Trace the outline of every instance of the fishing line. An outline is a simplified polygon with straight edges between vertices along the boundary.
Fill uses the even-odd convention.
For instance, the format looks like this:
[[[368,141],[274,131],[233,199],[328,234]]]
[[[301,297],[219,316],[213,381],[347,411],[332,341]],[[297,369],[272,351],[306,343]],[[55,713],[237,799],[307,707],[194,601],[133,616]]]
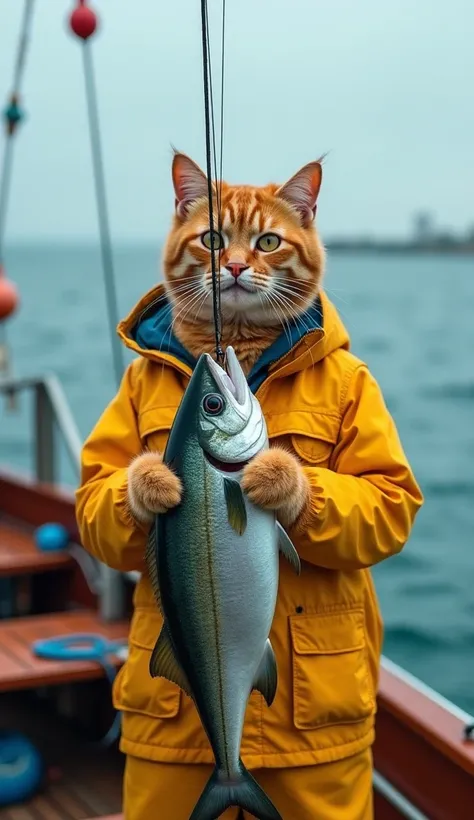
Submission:
[[[218,226],[219,234],[222,235],[222,193],[223,171],[223,141],[224,119],[224,94],[225,72],[225,31],[226,9],[226,0],[223,0],[222,7],[221,42],[221,88],[220,111],[220,150],[219,175],[217,168],[217,147],[214,108],[213,86],[212,79],[212,68],[210,44],[208,10],[206,8],[206,18],[208,35],[207,40],[207,44],[209,71],[210,103],[211,107],[212,139],[214,158],[214,173],[216,182],[216,193],[218,212]],[[222,323],[221,304],[221,298],[220,275],[218,276],[218,303],[220,320]],[[219,249],[219,273],[221,268],[222,245],[220,242]],[[219,184],[217,184],[219,178]]]
[[[207,0],[201,0],[202,51],[205,123],[206,157],[208,189],[209,217],[211,242],[211,267],[213,298],[213,316],[214,320],[216,359],[221,364],[224,358],[221,344],[222,336],[222,323],[220,299],[220,268],[221,248],[219,248],[219,277],[216,269],[215,234],[214,221],[212,167],[214,161],[217,212],[217,229],[221,234],[221,210],[223,135],[223,86],[221,90],[221,115],[220,132],[221,136],[220,177],[219,183],[217,177],[217,159],[212,80],[208,14]],[[222,45],[221,59],[223,64],[224,60],[225,14],[225,0],[223,0]],[[224,79],[224,68],[222,64],[221,71],[221,79]]]
[[[226,4],[226,0],[223,0],[222,7],[221,49],[221,90],[220,123],[220,156],[219,179],[219,230],[222,231],[222,216],[223,214],[221,205],[222,201],[223,164],[223,150],[224,128],[224,95],[225,73],[225,36]],[[218,291],[219,303],[219,313],[222,318],[221,299],[220,276],[219,277],[219,287]],[[219,256],[219,274],[221,269],[221,257],[222,249],[220,249]]]

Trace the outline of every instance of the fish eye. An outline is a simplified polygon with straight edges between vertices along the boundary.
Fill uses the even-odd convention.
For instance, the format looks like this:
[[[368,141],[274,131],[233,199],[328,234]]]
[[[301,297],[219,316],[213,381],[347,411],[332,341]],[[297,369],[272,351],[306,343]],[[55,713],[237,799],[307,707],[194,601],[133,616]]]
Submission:
[[[205,396],[202,403],[203,408],[205,412],[209,415],[215,416],[221,414],[224,408],[225,404],[223,398],[218,394],[211,393]]]
[[[256,244],[257,249],[266,252],[271,252],[276,250],[280,246],[281,242],[281,238],[276,234],[272,233],[268,233],[259,237],[259,238]]]
[[[224,243],[222,235],[218,232],[209,230],[202,234],[201,237],[202,244],[209,250],[219,250],[224,247]]]

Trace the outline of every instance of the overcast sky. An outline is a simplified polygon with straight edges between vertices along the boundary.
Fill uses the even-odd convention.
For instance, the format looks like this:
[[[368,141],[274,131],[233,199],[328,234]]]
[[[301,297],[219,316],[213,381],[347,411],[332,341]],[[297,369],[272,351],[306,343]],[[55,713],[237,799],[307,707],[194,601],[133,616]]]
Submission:
[[[474,1],[468,0],[227,0],[224,176],[233,182],[283,181],[301,165],[328,150],[318,218],[323,234],[400,234],[410,230],[413,210],[429,208],[442,226],[460,229],[474,221]],[[102,25],[93,43],[113,240],[160,239],[168,228],[173,199],[169,170],[172,144],[205,164],[199,0],[122,0],[115,2],[95,1]],[[7,238],[96,237],[97,227],[80,45],[67,34],[64,20],[74,3],[67,0],[37,0],[32,39],[23,91],[28,117],[17,139]],[[0,53],[0,100],[8,97],[23,0],[1,0]],[[218,89],[219,15],[223,0],[210,0],[216,93]]]

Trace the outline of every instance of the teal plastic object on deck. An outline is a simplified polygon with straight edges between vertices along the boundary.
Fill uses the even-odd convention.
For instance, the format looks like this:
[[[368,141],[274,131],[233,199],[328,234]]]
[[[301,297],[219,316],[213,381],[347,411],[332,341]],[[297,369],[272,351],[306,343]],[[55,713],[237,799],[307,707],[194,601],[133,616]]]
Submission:
[[[41,785],[44,775],[44,767],[42,759],[37,749],[26,737],[18,733],[0,732],[0,806],[7,806],[14,803],[23,802],[35,794]]]
[[[61,524],[55,523],[47,523],[37,528],[34,534],[35,545],[42,551],[50,551],[63,550],[68,546],[70,539],[68,531]]]
[[[35,655],[47,660],[69,660],[73,661],[86,660],[95,661],[102,666],[111,686],[113,685],[116,675],[116,670],[109,660],[109,656],[115,654],[119,655],[127,644],[127,640],[109,640],[98,634],[88,633],[73,634],[38,640],[33,643],[31,648]],[[121,723],[121,717],[118,711],[112,725],[100,743],[108,746],[115,742],[120,735]]]

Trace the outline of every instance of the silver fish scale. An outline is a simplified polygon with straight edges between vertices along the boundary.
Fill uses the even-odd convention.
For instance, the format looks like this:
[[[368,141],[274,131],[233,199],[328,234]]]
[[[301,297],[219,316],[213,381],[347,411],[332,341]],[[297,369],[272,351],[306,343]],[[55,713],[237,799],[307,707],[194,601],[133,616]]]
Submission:
[[[278,547],[273,514],[258,509],[246,499],[247,527],[243,536],[239,536],[228,523],[224,495],[223,476],[206,461],[198,444],[188,440],[182,454],[181,471],[184,487],[183,504],[170,516],[163,517],[164,549],[160,549],[160,582],[164,609],[172,624],[178,658],[188,678],[201,719],[214,751],[217,765],[233,777],[237,773],[244,716],[248,700],[271,626],[278,588]]]

